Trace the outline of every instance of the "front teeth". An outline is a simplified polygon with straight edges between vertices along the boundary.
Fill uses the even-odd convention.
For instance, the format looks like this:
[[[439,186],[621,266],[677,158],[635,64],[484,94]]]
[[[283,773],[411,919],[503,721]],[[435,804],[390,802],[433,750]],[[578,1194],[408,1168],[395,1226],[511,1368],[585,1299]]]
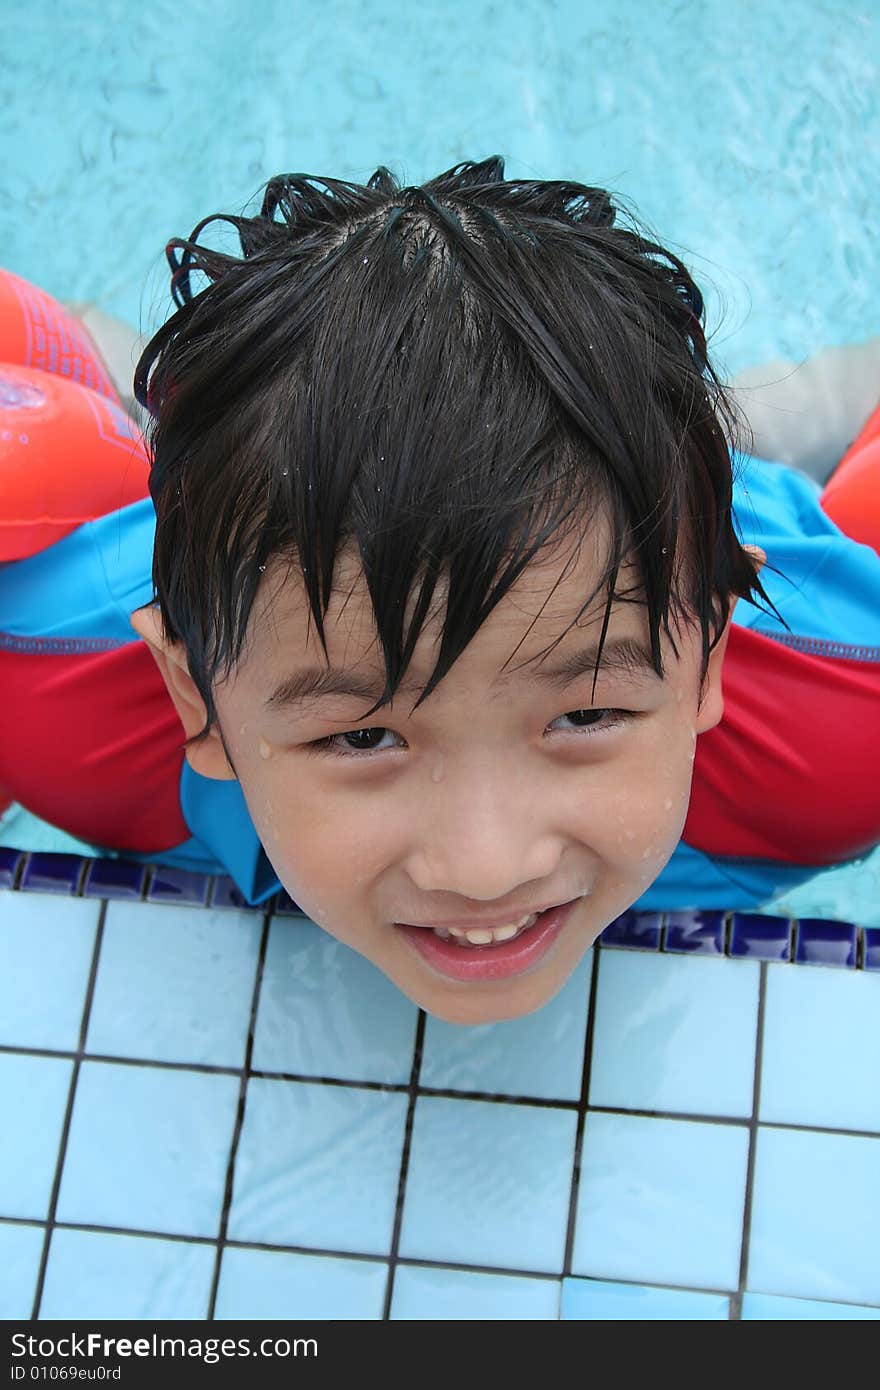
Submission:
[[[442,929],[432,929],[441,939],[448,940],[453,939],[461,946],[469,945],[480,946],[508,941],[533,925],[537,921],[538,913],[527,914],[519,923],[513,923],[494,929],[480,928],[462,929],[458,928]]]

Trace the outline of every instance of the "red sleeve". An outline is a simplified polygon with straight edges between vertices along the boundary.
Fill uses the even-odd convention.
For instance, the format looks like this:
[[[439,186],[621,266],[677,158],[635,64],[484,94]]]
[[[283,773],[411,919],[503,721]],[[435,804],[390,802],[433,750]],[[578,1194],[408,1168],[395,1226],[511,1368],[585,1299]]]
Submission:
[[[822,650],[830,645],[811,641],[809,651],[797,650],[780,641],[733,624],[723,667],[724,715],[719,725],[698,737],[691,800],[682,839],[689,845],[708,854],[766,858],[794,864],[826,866],[859,856],[880,843],[880,661],[835,657]]]

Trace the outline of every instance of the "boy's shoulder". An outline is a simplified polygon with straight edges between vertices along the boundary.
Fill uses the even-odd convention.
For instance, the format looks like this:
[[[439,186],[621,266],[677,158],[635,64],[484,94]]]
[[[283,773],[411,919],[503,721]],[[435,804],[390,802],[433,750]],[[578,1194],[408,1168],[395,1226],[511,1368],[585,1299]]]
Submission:
[[[870,547],[847,536],[823,510],[820,503],[822,489],[813,479],[793,467],[743,455],[734,455],[734,511],[737,534],[743,543],[761,545],[768,562],[760,573],[763,586],[791,629],[790,634],[772,613],[742,600],[735,606],[733,624],[801,651],[826,656],[851,656],[858,660],[880,661],[880,555]]]
[[[0,626],[7,638],[32,639],[34,651],[84,651],[104,650],[139,640],[129,623],[130,613],[152,599],[152,554],[156,516],[150,497],[83,523],[44,550],[0,567]]]
[[[650,907],[677,897],[682,869],[689,881],[700,885],[700,906],[711,907],[729,898],[728,907],[756,906],[824,869],[860,856],[880,840],[880,813],[876,800],[875,773],[880,757],[880,554],[845,535],[820,507],[821,487],[796,470],[754,458],[737,461],[734,506],[741,541],[761,545],[768,557],[760,579],[788,625],[787,630],[773,614],[742,600],[736,605],[723,671],[724,713],[721,722],[698,739],[689,809],[678,855],[651,890]]]

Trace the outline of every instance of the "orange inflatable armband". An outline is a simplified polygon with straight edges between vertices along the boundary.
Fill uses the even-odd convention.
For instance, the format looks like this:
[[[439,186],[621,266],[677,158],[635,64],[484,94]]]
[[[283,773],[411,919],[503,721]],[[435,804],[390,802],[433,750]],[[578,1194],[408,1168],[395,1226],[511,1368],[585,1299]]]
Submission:
[[[83,523],[148,496],[149,461],[136,425],[116,401],[62,376],[32,367],[9,365],[0,360],[0,563],[21,559],[48,547]]]
[[[0,361],[31,367],[79,382],[118,403],[119,398],[94,342],[85,327],[56,300],[30,283],[8,271],[0,270]]]
[[[872,414],[826,484],[819,503],[828,516],[852,539],[871,546],[880,553],[880,405]]]

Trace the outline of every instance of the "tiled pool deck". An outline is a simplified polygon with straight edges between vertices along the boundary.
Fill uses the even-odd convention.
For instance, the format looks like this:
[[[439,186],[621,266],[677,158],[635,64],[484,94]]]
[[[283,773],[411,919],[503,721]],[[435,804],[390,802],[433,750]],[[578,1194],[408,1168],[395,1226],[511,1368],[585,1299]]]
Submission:
[[[518,1022],[465,1029],[427,1018],[368,963],[305,920],[285,897],[261,909],[243,908],[230,881],[108,860],[0,849],[0,1318],[719,1319],[880,1319],[880,927],[721,913],[627,916],[609,929],[555,1000]]]

